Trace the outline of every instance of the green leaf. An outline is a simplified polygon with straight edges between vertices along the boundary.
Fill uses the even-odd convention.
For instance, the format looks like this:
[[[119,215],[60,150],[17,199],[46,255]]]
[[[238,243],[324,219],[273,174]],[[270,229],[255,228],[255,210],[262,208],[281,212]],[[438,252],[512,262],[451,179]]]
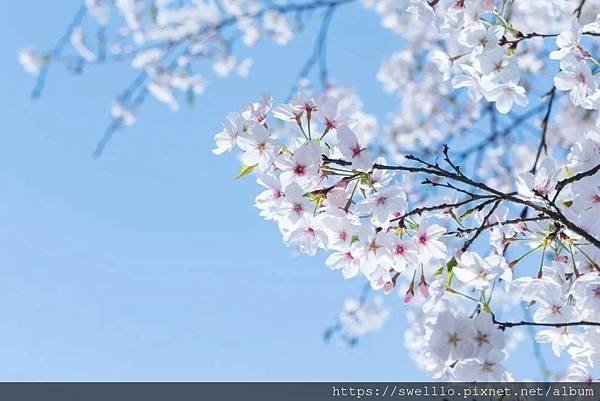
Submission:
[[[446,268],[447,266],[448,273],[452,272],[453,269],[456,265],[457,267],[457,262],[455,258],[456,257],[452,257],[447,263]]]
[[[243,165],[240,169],[235,177],[235,179],[238,179],[247,175],[253,172],[253,171],[257,166],[257,164],[253,164],[255,165]]]
[[[459,216],[458,219],[459,221],[463,221],[466,218],[472,215],[477,209],[477,207],[475,207],[469,209]]]
[[[316,205],[316,208],[320,207],[322,204],[325,198],[325,194],[321,193],[316,194],[312,193],[308,193],[310,194],[305,195],[310,201]]]
[[[500,25],[501,25],[515,37],[518,32],[518,30],[517,30],[503,17],[499,14],[495,12],[496,20],[496,21],[500,23]]]
[[[452,280],[454,274],[453,269],[456,265],[457,267],[457,262],[455,258],[453,257],[447,262],[446,266],[448,273],[447,277],[446,278],[446,286],[450,287]]]

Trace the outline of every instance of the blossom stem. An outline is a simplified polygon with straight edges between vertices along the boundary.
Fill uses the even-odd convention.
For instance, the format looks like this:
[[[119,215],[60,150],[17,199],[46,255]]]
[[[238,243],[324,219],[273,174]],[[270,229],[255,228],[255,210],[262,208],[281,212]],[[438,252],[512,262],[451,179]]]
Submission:
[[[539,249],[542,245],[538,245],[537,247],[531,249],[521,256],[514,260],[509,263],[509,265],[511,268],[517,264],[524,258],[534,252]]]

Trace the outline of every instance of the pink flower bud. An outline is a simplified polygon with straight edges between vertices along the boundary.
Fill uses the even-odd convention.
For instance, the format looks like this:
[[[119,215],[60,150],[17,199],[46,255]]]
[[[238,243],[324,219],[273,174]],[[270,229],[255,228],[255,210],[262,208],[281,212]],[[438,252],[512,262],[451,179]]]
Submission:
[[[424,298],[428,298],[429,296],[429,286],[426,282],[424,277],[422,275],[419,285],[419,291]]]
[[[411,302],[411,301],[414,297],[414,291],[412,285],[411,285],[406,293],[404,297],[404,304],[407,304]]]
[[[395,283],[393,282],[388,282],[384,284],[383,291],[386,295],[392,292],[395,286]]]
[[[455,252],[454,256],[457,261],[460,260],[463,254],[462,250],[458,249]]]

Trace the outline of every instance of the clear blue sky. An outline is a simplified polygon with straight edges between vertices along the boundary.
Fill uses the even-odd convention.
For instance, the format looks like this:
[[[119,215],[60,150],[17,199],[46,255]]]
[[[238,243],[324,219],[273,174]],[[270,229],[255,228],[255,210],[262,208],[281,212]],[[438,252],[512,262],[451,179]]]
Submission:
[[[107,122],[111,100],[134,76],[131,70],[116,66],[88,69],[82,77],[72,77],[59,68],[52,69],[43,97],[34,103],[29,96],[34,82],[15,61],[18,48],[31,43],[48,49],[61,34],[80,2],[76,0],[53,2],[37,0],[5,3],[0,30],[0,50],[4,58],[0,88],[0,107],[3,122],[0,163],[0,380],[327,380],[426,380],[409,359],[403,347],[403,312],[397,300],[388,303],[395,308],[383,332],[365,337],[355,349],[322,343],[322,331],[332,323],[345,297],[359,295],[362,281],[345,281],[324,266],[323,257],[296,257],[282,243],[276,227],[260,218],[252,204],[258,189],[252,179],[232,181],[237,164],[233,157],[218,158],[209,153],[221,118],[269,89],[281,101],[312,48],[315,28],[284,49],[265,44],[252,51],[255,62],[250,78],[214,79],[193,107],[174,113],[153,101],[146,102],[136,126],[118,134],[99,161],[90,156]],[[377,18],[353,4],[336,14],[330,33],[329,69],[338,83],[354,85],[367,105],[381,117],[395,108],[395,98],[383,94],[374,78],[381,61],[401,44],[396,36],[381,29]]]

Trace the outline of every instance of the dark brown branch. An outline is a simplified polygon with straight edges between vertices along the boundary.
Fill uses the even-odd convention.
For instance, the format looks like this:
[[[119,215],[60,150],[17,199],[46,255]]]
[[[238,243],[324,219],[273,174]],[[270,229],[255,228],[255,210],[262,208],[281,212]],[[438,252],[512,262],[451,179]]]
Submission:
[[[560,35],[558,33],[548,34],[542,34],[534,32],[530,32],[525,34],[521,32],[517,32],[516,39],[512,40],[507,39],[505,36],[501,37],[498,43],[499,45],[503,46],[508,44],[511,48],[516,49],[516,48],[520,42],[534,38],[554,38]],[[591,32],[582,32],[582,35],[598,36],[598,34]],[[585,1],[582,1],[581,7]],[[578,18],[580,13],[577,13]]]
[[[486,215],[483,220],[482,224],[476,229],[474,234],[470,239],[466,241],[461,249],[462,252],[466,252],[471,245],[479,236],[483,231],[484,229],[485,224],[486,226],[488,220],[495,211],[501,202],[502,201],[498,200],[493,205],[490,210]]]
[[[476,181],[465,176],[445,170],[438,165],[430,163],[413,156],[407,156],[407,158],[425,166],[426,167],[410,166],[388,166],[375,163],[372,168],[381,170],[400,171],[411,173],[421,173],[445,178],[462,183],[490,194],[496,195],[500,199],[509,201],[515,204],[522,205],[537,211],[560,223],[573,232],[582,237],[600,250],[600,239],[595,237],[565,217],[560,210],[554,210],[545,206],[540,205],[528,200],[519,198],[513,193],[505,193],[490,187],[484,183]],[[323,160],[328,163],[332,163],[347,166],[352,164],[347,161],[334,159],[330,159],[324,156]]]
[[[485,199],[487,198],[484,196],[478,196],[460,202],[452,203],[443,203],[438,205],[421,207],[413,209],[402,216],[389,220],[392,222],[402,220],[414,215],[419,215],[425,212],[435,211],[447,209],[452,209],[457,208],[478,200]]]
[[[557,37],[559,34],[540,34],[535,32],[531,32],[526,34],[520,33],[522,32],[517,32],[517,37],[513,40],[509,40],[504,36],[500,38],[499,43],[502,46],[508,44],[511,48],[515,49],[521,41],[527,40],[533,38],[548,38]]]
[[[547,220],[550,218],[543,216],[539,216],[537,217],[533,217],[529,218],[525,217],[521,217],[500,222],[489,223],[483,226],[483,229],[491,228],[502,225],[511,225],[524,223],[529,222],[534,222]],[[480,227],[475,227],[471,228],[459,228],[455,231],[447,232],[446,235],[458,235],[458,236],[472,232],[477,230]]]
[[[578,6],[574,11],[574,14],[578,19],[581,15],[583,7],[586,2],[586,0],[581,0],[579,5]]]
[[[474,198],[478,198],[493,197],[493,195],[483,195],[477,194],[456,186],[451,184],[450,182],[444,182],[446,183],[432,181],[431,179],[427,178],[420,183],[423,185],[430,185],[433,187],[441,187],[450,189],[459,193],[462,193],[469,196]]]
[[[531,170],[532,174],[536,172],[538,163],[542,152],[542,150],[547,151],[546,140],[548,126],[556,91],[554,86],[549,93],[549,97],[548,104],[545,115],[542,121],[542,133],[539,145],[537,151],[534,164]]]
[[[522,320],[518,322],[504,322],[498,321],[492,312],[492,317],[493,323],[498,325],[502,329],[523,326],[553,327],[558,328],[562,327],[581,326],[595,326],[600,327],[600,322],[595,322],[582,320],[573,322],[550,323],[546,323],[526,321]]]
[[[579,173],[571,177],[563,179],[557,183],[555,187],[557,194],[567,185],[580,180],[587,177],[594,175],[600,171],[600,163],[594,167],[588,170]]]

